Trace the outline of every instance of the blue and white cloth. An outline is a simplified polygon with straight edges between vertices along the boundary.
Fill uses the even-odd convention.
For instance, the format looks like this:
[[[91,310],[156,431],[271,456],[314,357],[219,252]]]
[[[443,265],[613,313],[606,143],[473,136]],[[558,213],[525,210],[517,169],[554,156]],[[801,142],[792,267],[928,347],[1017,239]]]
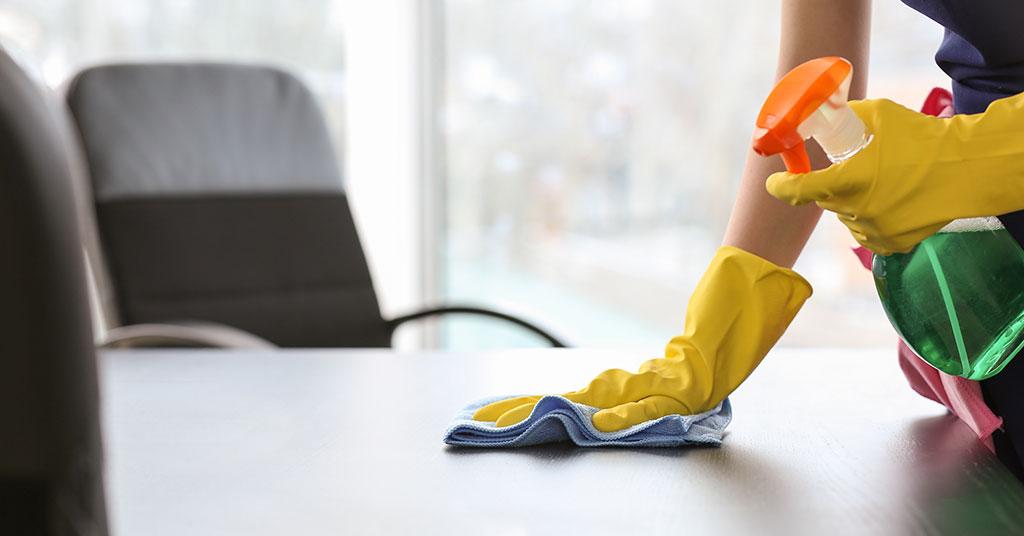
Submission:
[[[710,411],[694,415],[671,415],[645,422],[617,432],[601,432],[592,425],[592,417],[599,409],[570,401],[562,396],[544,396],[527,419],[514,425],[498,428],[491,422],[474,421],[472,417],[475,411],[484,405],[510,397],[504,396],[484,399],[471,404],[460,411],[444,436],[444,442],[450,445],[472,447],[510,448],[565,441],[571,441],[580,447],[609,446],[634,447],[675,447],[689,445],[720,445],[726,428],[732,417],[731,406],[728,398]]]

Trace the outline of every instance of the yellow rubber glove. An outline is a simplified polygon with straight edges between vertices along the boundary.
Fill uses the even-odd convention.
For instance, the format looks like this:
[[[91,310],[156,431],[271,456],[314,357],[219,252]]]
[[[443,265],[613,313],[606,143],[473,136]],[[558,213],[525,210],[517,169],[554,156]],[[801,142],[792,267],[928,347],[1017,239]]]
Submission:
[[[1024,209],[1024,94],[992,102],[985,113],[939,118],[915,112],[888,100],[853,101],[849,104],[875,138],[866,147],[849,159],[825,169],[804,174],[776,173],[768,178],[766,185],[772,195],[795,206],[813,201],[823,208],[835,212],[860,244],[882,255],[907,251],[954,219],[970,217],[997,216]]]
[[[665,357],[646,361],[635,374],[619,369],[608,370],[597,376],[586,388],[563,395],[572,401],[600,408],[593,418],[593,424],[599,430],[607,432],[621,430],[642,422],[672,414],[694,414],[712,409],[744,381],[786,329],[804,302],[812,293],[811,286],[794,271],[781,267],[741,249],[726,246],[719,249],[689,301],[683,333],[669,341],[665,351]],[[508,426],[526,419],[541,396],[531,396],[503,400],[488,405],[475,412],[474,419]]]

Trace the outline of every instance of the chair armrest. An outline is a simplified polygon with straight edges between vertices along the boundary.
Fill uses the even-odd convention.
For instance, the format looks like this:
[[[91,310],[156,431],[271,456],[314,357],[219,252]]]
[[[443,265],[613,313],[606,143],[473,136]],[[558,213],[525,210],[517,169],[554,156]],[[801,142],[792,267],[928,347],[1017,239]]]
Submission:
[[[195,347],[237,349],[264,349],[275,348],[275,345],[266,340],[242,330],[221,324],[198,323],[169,323],[159,324],[153,323],[122,326],[110,329],[98,346],[102,348],[158,347]]]
[[[428,307],[412,313],[399,316],[388,321],[391,332],[404,323],[429,317],[453,314],[466,314],[493,318],[517,325],[542,338],[554,348],[564,348],[569,346],[561,339],[546,329],[534,323],[510,314],[489,308],[464,305],[446,305],[435,307]]]

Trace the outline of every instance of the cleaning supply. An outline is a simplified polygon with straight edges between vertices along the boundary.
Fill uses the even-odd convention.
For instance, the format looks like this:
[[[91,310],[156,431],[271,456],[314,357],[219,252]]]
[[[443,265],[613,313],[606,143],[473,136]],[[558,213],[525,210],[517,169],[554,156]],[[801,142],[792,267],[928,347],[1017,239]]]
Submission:
[[[887,315],[901,337],[918,355],[941,371],[974,380],[986,379],[999,372],[1024,346],[1024,251],[996,218],[986,218],[956,220],[922,242],[911,253],[886,256],[875,255],[872,262],[872,272],[878,292]]]
[[[600,409],[593,416],[593,427],[602,432],[614,432],[672,414],[688,415],[702,413],[715,407],[744,381],[786,329],[812,291],[810,285],[794,271],[779,266],[739,248],[724,246],[719,249],[690,298],[686,313],[683,333],[673,338],[666,346],[665,357],[646,361],[636,374],[619,369],[607,370],[599,375],[584,389],[563,395],[568,401]],[[542,397],[532,396],[500,400],[479,409],[473,416],[474,420],[492,422],[499,427],[514,425],[528,418]]]
[[[918,113],[886,100],[844,102],[852,68],[844,59],[819,58],[797,67],[780,81],[761,109],[753,142],[754,150],[764,155],[781,153],[790,172],[771,175],[766,186],[774,196],[796,205],[811,201],[838,214],[858,241],[873,250],[872,269],[878,292],[891,323],[910,348],[938,370],[970,379],[983,379],[998,373],[1024,344],[1024,253],[995,218],[984,218],[1024,208],[1024,140],[1018,124],[1024,113],[1024,95],[996,101],[985,114],[942,119]],[[810,173],[802,141],[813,136],[836,165]],[[852,110],[859,119],[856,123],[838,107]],[[824,123],[815,117],[830,116],[842,119]],[[861,136],[851,133],[859,123]]]
[[[732,412],[728,399],[706,412],[694,415],[668,415],[613,432],[599,431],[592,423],[593,416],[600,409],[569,401],[561,396],[546,396],[539,399],[526,419],[510,426],[501,427],[492,422],[474,421],[473,416],[479,408],[506,398],[490,398],[473,403],[461,410],[444,436],[444,442],[452,446],[502,448],[521,447],[553,442],[570,441],[581,447],[610,446],[633,447],[676,447],[688,445],[720,445],[725,429],[731,420]]]

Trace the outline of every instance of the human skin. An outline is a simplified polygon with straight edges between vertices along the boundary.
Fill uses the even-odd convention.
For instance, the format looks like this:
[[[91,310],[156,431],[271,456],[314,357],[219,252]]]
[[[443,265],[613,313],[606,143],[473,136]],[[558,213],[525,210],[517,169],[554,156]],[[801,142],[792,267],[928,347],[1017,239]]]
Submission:
[[[853,77],[849,96],[851,100],[864,98],[867,81],[871,9],[871,0],[782,0],[781,34],[776,79],[807,60],[824,56],[842,56],[853,64]],[[765,189],[765,181],[770,174],[785,170],[780,157],[761,157],[751,150],[748,154],[722,245],[738,247],[781,266],[792,268],[821,216],[822,210],[813,203],[797,207],[791,206],[771,196]],[[829,166],[828,160],[814,142],[808,142],[807,147],[814,169]]]

